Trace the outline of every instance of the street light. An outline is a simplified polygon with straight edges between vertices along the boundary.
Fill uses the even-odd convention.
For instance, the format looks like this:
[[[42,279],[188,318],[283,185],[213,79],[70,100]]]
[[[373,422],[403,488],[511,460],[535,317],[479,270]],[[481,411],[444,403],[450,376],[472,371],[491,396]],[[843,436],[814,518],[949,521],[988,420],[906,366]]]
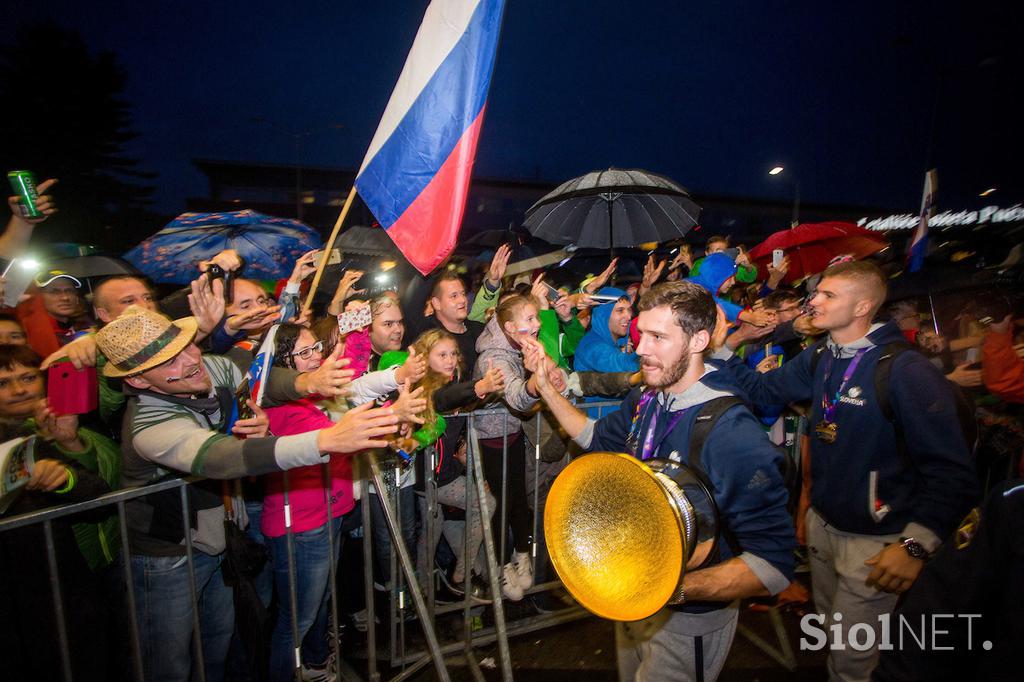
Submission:
[[[991,188],[987,189],[979,194],[980,197],[986,197],[997,191],[997,188],[992,187],[994,188]]]
[[[791,227],[794,227],[799,224],[800,183],[798,179],[794,179],[794,191],[793,210],[791,222]],[[783,173],[785,170],[784,166],[778,165],[770,169],[767,173],[771,176],[777,176]]]

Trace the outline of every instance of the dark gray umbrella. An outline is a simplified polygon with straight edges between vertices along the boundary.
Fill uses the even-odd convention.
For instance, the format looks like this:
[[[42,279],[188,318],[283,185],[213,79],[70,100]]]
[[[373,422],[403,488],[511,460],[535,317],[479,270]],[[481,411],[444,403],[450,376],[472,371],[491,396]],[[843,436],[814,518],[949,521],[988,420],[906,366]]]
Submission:
[[[595,171],[568,181],[538,201],[527,211],[524,224],[534,236],[554,244],[574,244],[581,248],[591,247],[605,249],[634,246],[651,242],[664,242],[682,237],[698,222],[700,209],[692,200],[687,190],[666,177],[642,170],[609,169],[605,171]]]
[[[65,272],[77,278],[81,279],[121,275],[141,276],[140,272],[133,266],[120,258],[100,255],[87,255],[75,257],[58,259],[51,262],[51,267]]]

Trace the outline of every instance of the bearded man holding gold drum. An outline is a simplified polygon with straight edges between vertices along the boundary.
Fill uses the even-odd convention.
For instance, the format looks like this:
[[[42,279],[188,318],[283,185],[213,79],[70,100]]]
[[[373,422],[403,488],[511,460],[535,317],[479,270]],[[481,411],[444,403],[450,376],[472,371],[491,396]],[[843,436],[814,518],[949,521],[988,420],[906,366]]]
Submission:
[[[568,434],[589,453],[577,459],[556,479],[545,509],[545,531],[554,566],[570,592],[592,612],[618,621],[616,631],[620,679],[648,682],[656,680],[714,680],[721,671],[736,631],[739,599],[779,594],[793,580],[794,529],[786,508],[787,494],[780,472],[781,456],[745,404],[730,375],[705,362],[720,315],[711,294],[695,283],[681,281],[658,284],[640,298],[638,353],[644,384],[625,397],[621,409],[598,420],[589,419],[545,380],[550,362],[539,343],[523,349],[527,368],[535,371],[540,396]],[[691,437],[702,429],[700,452],[690,453]]]

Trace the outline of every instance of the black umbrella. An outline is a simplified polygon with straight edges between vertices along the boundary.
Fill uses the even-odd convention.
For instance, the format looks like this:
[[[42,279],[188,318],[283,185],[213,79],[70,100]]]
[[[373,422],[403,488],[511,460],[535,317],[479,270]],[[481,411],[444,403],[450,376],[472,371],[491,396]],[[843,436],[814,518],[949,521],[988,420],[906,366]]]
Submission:
[[[255,681],[267,680],[270,655],[270,641],[272,625],[268,611],[263,604],[253,583],[254,578],[259,575],[268,559],[267,551],[263,546],[249,539],[232,519],[224,519],[226,547],[222,568],[223,578],[226,585],[232,588],[236,630],[245,651],[248,670],[251,679]]]
[[[73,276],[80,279],[121,275],[141,276],[140,272],[133,266],[120,258],[100,255],[87,255],[53,260],[51,264],[52,268],[64,271]]]
[[[595,171],[566,182],[534,204],[527,212],[524,224],[534,236],[555,244],[574,244],[581,248],[589,247],[605,249],[631,247],[650,242],[663,242],[682,237],[698,222],[700,209],[692,200],[687,190],[669,179],[647,171],[610,169],[605,171]]]

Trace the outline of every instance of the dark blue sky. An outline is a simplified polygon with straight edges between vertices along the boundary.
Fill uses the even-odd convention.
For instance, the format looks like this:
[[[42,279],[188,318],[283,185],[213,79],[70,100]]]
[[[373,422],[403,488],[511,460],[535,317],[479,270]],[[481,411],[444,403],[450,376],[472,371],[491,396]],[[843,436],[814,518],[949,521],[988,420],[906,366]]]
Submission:
[[[668,175],[696,192],[787,199],[798,176],[804,201],[848,203],[915,211],[928,164],[939,166],[940,208],[963,208],[989,185],[1001,188],[992,199],[1005,206],[1024,198],[1019,165],[1022,138],[1011,103],[1020,87],[1020,59],[1009,47],[1019,25],[1019,11],[1001,3],[867,2],[853,3],[510,0],[478,157],[477,176],[560,181],[589,170],[610,166],[641,167]],[[80,31],[90,48],[116,51],[129,76],[128,92],[140,138],[132,151],[158,174],[157,208],[171,213],[183,208],[185,196],[205,195],[206,186],[190,160],[198,157],[294,164],[297,151],[291,133],[303,133],[304,164],[357,168],[399,73],[427,3],[423,0],[343,2],[116,2],[90,3],[39,1],[6,14],[0,40],[7,43],[21,24],[47,18]],[[787,166],[787,175],[769,179],[766,171],[777,162]]]

